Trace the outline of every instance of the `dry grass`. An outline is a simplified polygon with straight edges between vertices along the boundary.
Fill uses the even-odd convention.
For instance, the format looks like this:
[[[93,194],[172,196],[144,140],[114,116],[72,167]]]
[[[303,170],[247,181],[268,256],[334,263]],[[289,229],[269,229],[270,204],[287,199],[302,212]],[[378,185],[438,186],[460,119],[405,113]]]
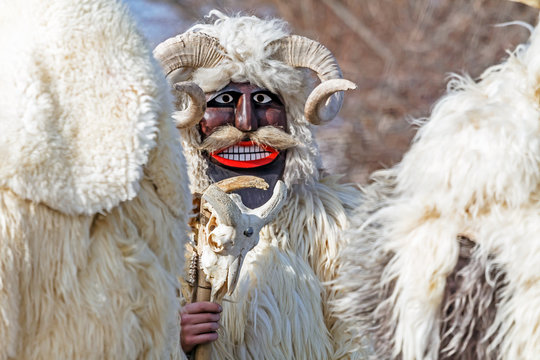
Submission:
[[[290,22],[294,32],[320,41],[333,51],[340,63],[346,78],[358,83],[359,89],[348,94],[341,115],[343,119],[320,129],[318,133],[325,161],[332,171],[345,173],[349,180],[365,182],[372,171],[383,166],[390,166],[399,160],[406,149],[414,132],[408,120],[429,115],[430,106],[444,93],[446,78],[450,72],[467,73],[476,78],[487,66],[497,63],[506,56],[505,51],[527,40],[528,30],[519,26],[497,27],[493,25],[515,20],[535,24],[538,11],[524,5],[504,0],[247,0],[243,1],[193,0],[175,0],[181,11],[195,20],[212,8],[236,11],[241,10],[264,16],[280,16]]]

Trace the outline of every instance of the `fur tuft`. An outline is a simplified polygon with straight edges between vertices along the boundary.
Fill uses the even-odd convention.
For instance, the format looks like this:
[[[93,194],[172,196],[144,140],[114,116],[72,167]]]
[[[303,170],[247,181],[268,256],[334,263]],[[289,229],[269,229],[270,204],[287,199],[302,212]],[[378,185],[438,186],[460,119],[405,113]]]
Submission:
[[[220,150],[233,145],[243,140],[247,139],[251,140],[257,144],[263,144],[278,150],[285,150],[298,145],[296,140],[291,136],[279,128],[268,126],[259,128],[255,131],[248,134],[239,130],[233,126],[221,126],[205,139],[199,149],[209,152],[209,153]]]

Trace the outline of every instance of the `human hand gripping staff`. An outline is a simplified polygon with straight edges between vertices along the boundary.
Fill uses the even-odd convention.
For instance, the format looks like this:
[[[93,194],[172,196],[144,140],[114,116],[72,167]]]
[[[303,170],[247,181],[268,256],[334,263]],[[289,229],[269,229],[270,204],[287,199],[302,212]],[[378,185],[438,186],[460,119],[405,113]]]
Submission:
[[[255,209],[247,208],[238,196],[227,194],[233,191],[246,188],[255,188],[266,190],[269,186],[263,179],[253,176],[239,176],[226,179],[211,185],[205,190],[201,198],[199,215],[194,224],[196,246],[190,267],[189,281],[193,286],[191,303],[208,301],[219,304],[226,294],[230,295],[235,289],[243,261],[247,253],[256,246],[259,240],[259,233],[263,226],[271,222],[284,204],[287,194],[286,184],[279,180],[273,191],[272,197],[263,205]],[[210,359],[211,349],[211,342],[196,347],[194,354],[194,360],[205,360]]]

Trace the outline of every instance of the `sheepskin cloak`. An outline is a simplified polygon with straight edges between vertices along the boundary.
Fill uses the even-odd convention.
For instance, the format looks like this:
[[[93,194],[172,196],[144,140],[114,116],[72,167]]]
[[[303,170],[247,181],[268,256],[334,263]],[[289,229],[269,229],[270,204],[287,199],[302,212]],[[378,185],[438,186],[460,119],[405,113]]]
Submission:
[[[410,150],[396,167],[373,175],[375,182],[366,189],[366,201],[357,211],[349,246],[343,252],[344,265],[340,274],[338,289],[347,294],[336,305],[359,343],[370,340],[376,354],[373,359],[538,359],[540,355],[540,126],[540,28],[536,27],[528,44],[519,46],[504,63],[487,69],[477,83],[466,77],[456,77],[450,82],[448,94],[438,102],[430,118],[420,129]]]
[[[179,345],[179,327],[176,277],[183,265],[183,250],[190,199],[184,161],[170,120],[168,87],[150,52],[120,4],[106,0],[19,0],[0,3],[0,359],[158,359],[183,357]]]

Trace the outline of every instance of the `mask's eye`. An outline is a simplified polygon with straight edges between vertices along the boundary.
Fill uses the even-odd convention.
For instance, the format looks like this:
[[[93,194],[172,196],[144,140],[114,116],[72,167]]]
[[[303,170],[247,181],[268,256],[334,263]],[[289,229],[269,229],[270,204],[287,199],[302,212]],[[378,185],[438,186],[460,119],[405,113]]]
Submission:
[[[253,96],[253,100],[257,103],[262,104],[266,104],[272,101],[272,99],[269,95],[262,93],[258,93],[254,95]]]
[[[231,94],[225,93],[215,97],[213,100],[214,101],[220,104],[229,104],[233,102],[234,101],[234,97]]]

